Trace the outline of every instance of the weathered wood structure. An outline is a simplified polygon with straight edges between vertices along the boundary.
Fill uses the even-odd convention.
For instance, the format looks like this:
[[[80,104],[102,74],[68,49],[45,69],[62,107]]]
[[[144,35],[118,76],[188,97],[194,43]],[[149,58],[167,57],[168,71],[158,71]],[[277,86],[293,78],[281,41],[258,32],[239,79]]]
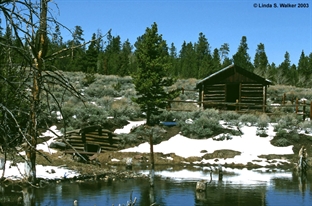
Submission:
[[[199,91],[199,99],[200,105],[205,108],[218,107],[222,107],[226,109],[237,109],[241,110],[246,109],[260,110],[264,112],[267,98],[267,87],[272,84],[270,81],[259,76],[240,67],[233,64],[205,78],[197,83],[196,87]],[[235,107],[235,104],[240,105]]]
[[[114,151],[118,149],[119,141],[120,143],[120,138],[110,131],[106,129],[104,129],[100,126],[96,125],[95,126],[91,126],[83,128],[79,130],[70,131],[66,133],[66,137],[67,143],[68,143],[77,151],[82,154],[87,154],[91,155],[95,153],[100,153],[106,151]],[[74,153],[75,151],[70,148],[70,147],[64,152],[69,153]]]

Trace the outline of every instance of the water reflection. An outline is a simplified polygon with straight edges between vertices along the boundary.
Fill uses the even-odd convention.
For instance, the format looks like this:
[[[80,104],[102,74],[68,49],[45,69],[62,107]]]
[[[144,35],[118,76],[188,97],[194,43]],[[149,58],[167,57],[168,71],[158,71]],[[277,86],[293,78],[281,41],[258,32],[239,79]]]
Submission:
[[[273,171],[251,170],[239,170],[227,169],[223,171],[223,180],[218,180],[218,172],[213,173],[210,184],[210,174],[203,168],[198,168],[190,170],[186,169],[182,170],[168,169],[156,171],[156,175],[154,186],[150,188],[149,179],[131,179],[119,181],[110,181],[71,183],[53,184],[41,189],[26,189],[0,186],[0,202],[7,202],[3,205],[17,205],[17,200],[20,196],[24,196],[24,206],[26,198],[30,199],[28,205],[42,206],[55,205],[74,205],[74,200],[77,200],[79,206],[92,205],[98,206],[102,205],[109,206],[113,205],[126,204],[132,194],[133,199],[137,198],[136,205],[141,206],[150,205],[151,202],[155,202],[159,205],[168,206],[180,205],[201,206],[207,205],[226,206],[238,205],[242,206],[257,205],[261,206],[284,205],[295,205],[306,206],[311,205],[312,199],[310,173],[303,176],[291,171]],[[208,182],[206,191],[200,192],[195,192],[196,182],[201,179],[206,179]],[[157,176],[160,174],[164,175],[161,177]]]

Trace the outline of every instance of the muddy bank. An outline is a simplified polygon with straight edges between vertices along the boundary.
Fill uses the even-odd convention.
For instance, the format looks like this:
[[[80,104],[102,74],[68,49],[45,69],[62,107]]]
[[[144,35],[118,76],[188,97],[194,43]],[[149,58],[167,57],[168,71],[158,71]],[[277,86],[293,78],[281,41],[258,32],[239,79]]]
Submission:
[[[240,155],[241,153],[237,151],[229,150],[217,150],[212,153],[205,153],[203,150],[203,155],[200,157],[192,157],[184,158],[173,153],[168,154],[158,153],[154,153],[154,161],[156,166],[159,165],[188,165],[211,166],[218,166],[221,159],[233,158]],[[259,160],[254,160],[245,164],[227,163],[221,165],[225,167],[238,168],[257,168],[264,167],[269,168],[286,169],[290,169],[295,167],[297,161],[295,155],[262,155],[258,158],[263,158],[267,165],[263,166],[259,164]],[[99,155],[98,159],[101,164],[108,165],[122,165],[126,166],[126,163],[131,157],[133,166],[148,166],[150,163],[150,153],[122,152],[111,152],[109,153],[104,153]],[[204,160],[213,160],[208,163]],[[279,160],[285,160],[280,162]]]

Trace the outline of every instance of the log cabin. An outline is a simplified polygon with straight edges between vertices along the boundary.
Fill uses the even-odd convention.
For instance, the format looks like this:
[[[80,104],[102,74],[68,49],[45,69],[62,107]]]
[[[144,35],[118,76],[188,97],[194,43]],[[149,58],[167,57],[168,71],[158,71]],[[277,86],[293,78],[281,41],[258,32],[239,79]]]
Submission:
[[[201,80],[196,84],[196,88],[199,92],[199,100],[200,104],[204,109],[209,108],[213,108],[231,110],[254,110],[261,111],[265,112],[265,107],[267,99],[267,89],[269,85],[273,85],[271,81],[240,67],[236,65],[232,64],[216,72]]]

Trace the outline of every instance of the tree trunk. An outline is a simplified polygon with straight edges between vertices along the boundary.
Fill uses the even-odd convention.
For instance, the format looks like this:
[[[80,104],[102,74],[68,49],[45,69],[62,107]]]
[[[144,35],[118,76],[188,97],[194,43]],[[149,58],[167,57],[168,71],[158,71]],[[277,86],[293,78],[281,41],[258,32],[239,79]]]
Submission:
[[[2,172],[1,180],[2,179],[4,179],[5,171],[6,164],[7,156],[6,150],[3,151],[4,154],[3,159],[1,156],[0,159],[1,159],[0,164],[3,164],[1,165],[0,165],[0,169],[4,170]]]
[[[32,49],[34,58],[33,77],[32,100],[31,104],[30,119],[30,127],[28,132],[29,134],[28,141],[28,145],[26,149],[26,156],[25,171],[29,181],[35,184],[36,180],[36,155],[37,137],[38,133],[37,128],[38,115],[40,100],[40,93],[41,75],[43,67],[43,61],[47,51],[47,6],[48,0],[41,0],[40,23],[37,35],[33,40],[34,44]]]
[[[154,159],[153,144],[153,134],[154,133],[150,134],[150,186],[153,187],[154,187],[154,181],[155,171],[153,170],[155,170],[154,166],[155,168],[154,163]]]

